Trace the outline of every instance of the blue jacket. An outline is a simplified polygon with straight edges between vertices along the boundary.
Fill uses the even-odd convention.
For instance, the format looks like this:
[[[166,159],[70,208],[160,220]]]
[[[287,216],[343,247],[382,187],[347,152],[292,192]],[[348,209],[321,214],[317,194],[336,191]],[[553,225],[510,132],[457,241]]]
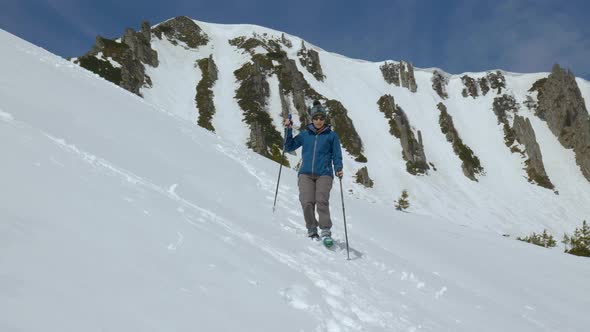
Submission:
[[[302,146],[302,162],[299,170],[299,174],[308,174],[314,176],[334,176],[335,173],[332,167],[332,163],[336,172],[343,170],[341,146],[339,139],[336,133],[331,130],[331,126],[326,125],[320,133],[312,124],[309,124],[306,129],[293,138],[292,129],[288,128],[286,137],[285,148],[287,152],[293,151]]]

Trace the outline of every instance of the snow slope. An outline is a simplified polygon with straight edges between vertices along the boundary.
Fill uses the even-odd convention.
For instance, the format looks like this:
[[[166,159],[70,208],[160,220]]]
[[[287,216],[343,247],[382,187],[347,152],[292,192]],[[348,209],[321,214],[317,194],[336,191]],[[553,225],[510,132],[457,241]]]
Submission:
[[[277,213],[271,214],[277,165],[226,139],[222,139],[169,112],[157,108],[69,62],[0,30],[0,137],[0,313],[0,331],[498,331],[582,331],[590,322],[585,310],[590,304],[590,267],[585,259],[538,247],[416,213],[401,213],[345,195],[352,260],[346,261],[338,186],[331,192],[337,248],[331,252],[306,239],[297,199],[296,174],[290,170],[283,171]]]
[[[379,68],[381,64],[347,58],[305,42],[306,47],[317,50],[326,79],[323,83],[318,81],[298,62],[297,53],[303,40],[295,36],[284,34],[294,47],[284,49],[314,89],[328,98],[339,100],[346,108],[364,144],[364,154],[369,159],[367,164],[355,162],[353,156],[345,155],[345,183],[355,197],[391,208],[403,189],[410,192],[411,211],[498,234],[522,236],[545,229],[558,238],[565,232],[571,233],[582,221],[590,217],[590,184],[582,175],[572,151],[564,149],[545,124],[523,105],[518,114],[530,119],[540,145],[547,173],[559,193],[528,183],[523,158],[511,152],[504,144],[504,134],[492,110],[493,99],[498,95],[492,92],[474,99],[461,96],[462,87],[461,75],[450,75],[447,90],[450,99],[442,100],[431,87],[432,69],[415,69],[418,92],[412,93],[407,89],[387,84],[383,79]],[[254,25],[224,25],[195,21],[211,39],[210,43],[195,50],[172,46],[168,41],[152,38],[152,46],[158,52],[161,63],[157,69],[146,66],[154,84],[152,88],[141,89],[146,101],[195,123],[198,110],[194,101],[195,87],[201,75],[199,68],[194,66],[195,60],[212,55],[219,69],[219,79],[213,88],[217,112],[212,119],[217,135],[237,145],[245,145],[249,134],[246,124],[242,122],[243,115],[234,98],[237,82],[232,72],[250,60],[250,55],[230,45],[228,40],[241,36],[250,36],[254,33],[267,38],[281,38],[282,32]],[[427,160],[433,163],[437,170],[419,177],[408,174],[402,157],[400,141],[389,134],[389,125],[377,105],[377,100],[385,94],[391,94],[406,113],[414,129],[422,132]],[[443,101],[464,143],[472,149],[481,161],[486,173],[476,184],[463,175],[460,161],[440,129],[437,103]],[[507,88],[503,93],[511,95],[522,105],[532,84],[548,73],[522,74],[504,72]],[[271,88],[268,110],[278,131],[282,133],[280,100],[278,94],[278,79],[274,75],[268,80]],[[355,183],[354,173],[365,164],[375,184],[374,188],[366,189]],[[590,102],[590,83],[578,78],[578,83],[587,104]],[[292,166],[300,160],[299,155],[289,157]],[[477,79],[487,73],[464,73]]]

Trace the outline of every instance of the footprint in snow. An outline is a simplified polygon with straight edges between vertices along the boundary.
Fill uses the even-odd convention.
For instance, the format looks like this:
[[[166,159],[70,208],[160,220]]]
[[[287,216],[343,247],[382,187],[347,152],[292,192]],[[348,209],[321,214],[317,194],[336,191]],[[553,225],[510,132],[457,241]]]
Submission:
[[[280,290],[279,294],[286,300],[289,305],[297,309],[304,310],[309,310],[312,306],[307,302],[309,302],[308,298],[310,294],[309,290],[302,286],[298,285],[294,285],[281,290]]]
[[[2,111],[2,109],[0,109],[0,120],[7,121],[5,122],[13,121],[14,119],[12,115],[8,113]]]

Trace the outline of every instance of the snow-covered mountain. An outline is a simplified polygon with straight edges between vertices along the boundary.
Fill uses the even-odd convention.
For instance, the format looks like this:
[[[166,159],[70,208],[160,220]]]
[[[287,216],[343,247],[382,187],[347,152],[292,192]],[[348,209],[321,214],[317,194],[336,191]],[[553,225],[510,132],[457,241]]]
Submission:
[[[409,187],[412,193],[435,191],[412,199],[420,212],[448,211],[439,217],[393,211],[389,206],[358,199],[365,192],[352,185],[350,177],[343,183],[352,259],[347,262],[343,239],[343,221],[338,187],[332,193],[337,250],[329,251],[306,238],[297,196],[296,171],[286,169],[283,173],[276,214],[271,213],[278,164],[247,149],[237,133],[242,129],[239,110],[229,110],[233,98],[216,104],[216,135],[180,117],[180,108],[163,109],[65,60],[0,30],[0,165],[0,331],[522,331],[583,331],[590,323],[587,315],[590,269],[586,259],[535,246],[447,221],[452,212],[464,206],[467,210],[453,218],[462,222],[470,219],[469,205],[476,205],[486,219],[474,220],[472,225],[487,222],[507,228],[537,224],[548,220],[520,219],[515,209],[504,211],[500,203],[511,197],[534,207],[519,207],[540,218],[550,208],[556,217],[581,214],[586,208],[564,200],[578,191],[580,198],[586,196],[579,171],[572,164],[554,163],[573,174],[555,180],[560,196],[521,181],[506,185],[490,166],[478,184],[442,168],[446,163],[432,155],[440,170],[424,177],[406,176],[402,166],[383,165],[383,173],[394,170],[400,177],[390,179],[392,184]],[[498,204],[481,199],[485,192],[504,185],[504,197],[485,196]],[[555,151],[571,157],[548,133],[541,135]],[[363,110],[377,128],[385,126],[367,110]],[[362,113],[352,112],[363,136]],[[378,153],[367,145],[364,153],[370,161]],[[560,199],[561,208],[541,205]],[[154,71],[151,75],[155,89],[160,79]],[[333,72],[327,64],[324,71],[328,81]],[[167,45],[168,52],[187,52]],[[508,180],[516,178],[505,165]],[[445,192],[457,201],[435,195]],[[447,183],[460,184],[455,189],[445,188]],[[394,148],[394,143],[382,142],[384,148]],[[162,68],[166,57],[158,50]],[[382,153],[392,164],[395,156]],[[400,89],[398,103],[406,98]],[[507,163],[516,165],[520,160],[513,158]],[[353,61],[333,56],[334,61]],[[428,118],[426,110],[416,116]],[[561,184],[571,180],[572,188]]]
[[[345,183],[355,197],[391,207],[404,188],[410,193],[411,210],[476,228],[517,236],[546,229],[556,237],[570,231],[590,216],[590,124],[587,111],[590,107],[590,83],[556,67],[552,73],[517,74],[494,70],[488,72],[451,75],[439,69],[419,69],[404,61],[370,62],[352,59],[326,51],[295,36],[254,25],[226,25],[206,23],[178,17],[152,27],[145,21],[139,33],[129,29],[120,40],[97,39],[97,44],[91,52],[73,61],[143,97],[150,104],[213,131],[228,142],[244,146],[279,162],[282,137],[281,119],[292,112],[298,126],[308,121],[306,109],[313,99],[320,99],[329,109],[335,130],[341,136],[345,153]],[[282,162],[295,168],[300,159],[299,152]]]

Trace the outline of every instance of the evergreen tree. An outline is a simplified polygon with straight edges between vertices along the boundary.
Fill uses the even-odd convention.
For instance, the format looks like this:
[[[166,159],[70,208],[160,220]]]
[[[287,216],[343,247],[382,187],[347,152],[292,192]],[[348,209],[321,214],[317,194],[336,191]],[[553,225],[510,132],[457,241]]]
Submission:
[[[571,246],[571,240],[567,233],[564,233],[564,234],[563,238],[561,242],[563,243],[565,248],[565,252],[567,252],[569,247]]]
[[[407,192],[407,190],[403,190],[400,197],[395,203],[395,208],[400,211],[406,210],[410,205],[408,198],[409,196]]]
[[[551,234],[547,233],[546,229],[545,228],[542,234],[537,234],[533,232],[531,235],[523,238],[519,237],[516,239],[518,240],[530,243],[547,248],[556,246],[556,242]]]
[[[565,252],[568,253],[579,256],[583,256],[590,257],[590,228],[584,219],[581,228],[576,228],[572,236],[568,237],[569,241],[569,245],[572,249],[567,250],[567,245]],[[567,235],[563,238],[567,237]]]
[[[556,242],[551,234],[548,234],[546,229],[545,229],[542,235],[542,245],[547,248],[550,247],[554,247],[556,246]]]

